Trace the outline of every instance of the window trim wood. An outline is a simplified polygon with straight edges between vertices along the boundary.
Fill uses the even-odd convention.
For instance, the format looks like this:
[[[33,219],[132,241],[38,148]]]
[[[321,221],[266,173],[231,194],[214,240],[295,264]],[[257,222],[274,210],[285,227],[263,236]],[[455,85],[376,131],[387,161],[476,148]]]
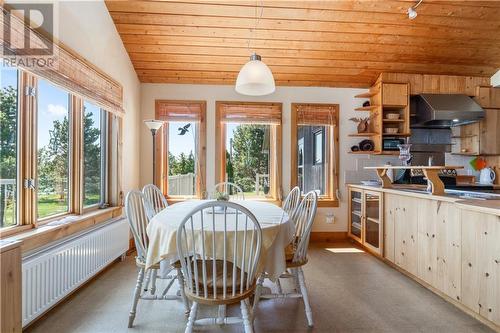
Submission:
[[[301,106],[306,106],[331,107],[335,110],[334,114],[336,126],[329,124],[323,124],[328,127],[325,140],[328,144],[328,169],[327,173],[329,176],[327,180],[327,196],[320,196],[318,202],[318,207],[339,207],[339,200],[335,192],[339,190],[339,127],[339,104],[317,103],[291,103],[291,123],[290,134],[291,143],[290,164],[291,168],[290,173],[290,188],[297,186],[297,139],[298,131],[297,118],[298,108]],[[334,145],[332,144],[332,129],[333,131],[333,137]],[[334,158],[334,163],[332,163],[332,158]]]
[[[123,122],[121,117],[117,117],[118,121],[115,126],[111,118],[111,113],[107,110],[100,108],[108,114],[107,129],[108,133],[107,148],[109,152],[107,156],[107,181],[108,190],[107,194],[108,202],[114,204],[104,209],[96,206],[83,207],[83,145],[83,98],[49,80],[44,80],[68,93],[69,103],[70,154],[69,171],[69,184],[68,211],[37,219],[37,190],[28,189],[23,187],[24,179],[38,179],[38,171],[37,154],[38,150],[37,135],[38,128],[37,117],[37,100],[39,92],[37,88],[35,96],[26,95],[27,87],[38,87],[39,77],[17,67],[18,73],[18,164],[17,177],[18,199],[17,204],[18,220],[16,225],[2,228],[0,230],[0,239],[13,236],[19,237],[51,222],[69,216],[76,216],[76,220],[64,225],[71,229],[75,229],[69,225],[78,224],[88,216],[109,216],[110,209],[121,209],[123,198],[123,194],[121,190],[121,171],[122,131]],[[111,131],[117,133],[111,139]],[[80,226],[75,228],[80,230]],[[112,190],[116,189],[117,193]]]
[[[198,160],[199,169],[199,174],[196,178],[196,194],[193,196],[168,196],[168,127],[164,125],[157,133],[155,138],[156,142],[155,161],[156,168],[155,172],[156,176],[154,182],[160,189],[169,203],[181,202],[188,199],[197,198],[204,198],[206,191],[206,121],[206,101],[202,100],[155,100],[155,119],[164,121],[165,124],[169,122],[164,117],[160,111],[161,105],[170,103],[175,104],[198,105],[200,114],[198,140],[198,150],[196,156]]]
[[[226,127],[222,120],[222,110],[223,106],[228,104],[237,105],[260,105],[279,106],[282,115],[283,110],[282,103],[276,102],[253,102],[231,101],[216,101],[215,130],[215,184],[225,181],[225,168],[226,164],[225,143],[226,131]],[[275,175],[272,179],[270,188],[271,198],[263,199],[254,199],[260,201],[264,201],[274,203],[280,206],[282,199],[282,125],[283,121],[282,118],[280,124],[270,124],[271,128],[270,139],[271,139],[270,146],[276,148],[276,154],[270,154],[270,175]]]

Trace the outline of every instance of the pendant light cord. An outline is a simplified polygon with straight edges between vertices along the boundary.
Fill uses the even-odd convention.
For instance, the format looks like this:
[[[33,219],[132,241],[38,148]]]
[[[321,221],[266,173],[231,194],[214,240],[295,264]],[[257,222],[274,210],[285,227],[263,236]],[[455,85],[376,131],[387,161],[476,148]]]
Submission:
[[[256,0],[255,11],[255,23],[254,28],[251,28],[250,30],[250,34],[249,38],[247,42],[247,48],[249,52],[250,50],[250,45],[252,38],[253,40],[254,31],[256,30],[259,23],[263,16],[264,4],[264,0],[262,0],[261,3],[261,10],[259,15],[257,15],[258,6]]]

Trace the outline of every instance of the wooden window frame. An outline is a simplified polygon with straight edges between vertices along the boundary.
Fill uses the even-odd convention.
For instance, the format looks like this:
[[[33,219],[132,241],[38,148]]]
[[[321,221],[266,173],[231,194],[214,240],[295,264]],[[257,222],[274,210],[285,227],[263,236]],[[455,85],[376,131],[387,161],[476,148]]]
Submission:
[[[216,101],[215,152],[216,161],[215,162],[215,184],[225,181],[226,169],[225,139],[226,137],[226,126],[222,119],[222,109],[224,105],[254,105],[263,106],[261,105],[278,106],[282,115],[282,103],[272,102],[252,102],[230,101]],[[282,200],[282,121],[278,124],[270,124],[271,128],[270,135],[270,144],[271,150],[269,162],[270,162],[270,177],[270,188],[271,198],[259,199],[252,199],[254,200],[270,202],[280,205]],[[275,149],[277,153],[272,153]]]
[[[327,186],[326,195],[319,196],[318,207],[339,207],[339,200],[336,193],[339,189],[339,178],[338,174],[339,166],[339,105],[337,104],[309,103],[291,103],[291,146],[290,163],[291,167],[290,174],[290,188],[297,186],[297,171],[298,165],[297,156],[298,152],[297,145],[298,130],[297,115],[299,108],[304,106],[313,107],[330,107],[334,109],[334,121],[336,126],[327,123],[320,125],[327,127],[325,142],[327,145],[328,150],[327,159],[328,165],[327,176]]]
[[[37,159],[38,150],[37,141],[38,122],[37,122],[38,77],[18,67],[18,109],[19,114],[18,135],[18,169],[17,173],[18,181],[18,200],[17,204],[18,220],[16,225],[0,229],[0,239],[13,236],[22,237],[29,234],[32,238],[46,231],[36,231],[38,227],[44,226],[44,230],[50,222],[58,220],[67,216],[75,216],[75,221],[60,226],[66,226],[83,221],[89,221],[93,224],[104,222],[110,210],[114,212],[114,216],[121,214],[122,199],[121,186],[121,152],[122,120],[118,118],[114,126],[111,120],[111,113],[98,105],[101,110],[107,113],[107,140],[106,144],[107,156],[105,185],[107,190],[106,195],[107,203],[101,207],[93,205],[83,208],[83,98],[49,80],[41,78],[68,93],[69,103],[69,162],[68,167],[69,176],[68,211],[37,219],[37,190],[28,189],[23,186],[24,179],[38,179],[37,170],[38,166]],[[29,96],[25,93],[28,87],[35,87],[36,96]],[[59,228],[49,227],[55,234],[52,236],[58,238]],[[115,140],[111,140],[110,136],[112,131],[116,132]],[[40,239],[36,244],[45,245],[44,241]],[[110,193],[111,189],[116,189],[119,193]],[[114,203],[108,208],[107,202]],[[112,152],[116,153],[114,158]],[[75,229],[81,230],[79,226]]]
[[[184,201],[188,199],[197,198],[201,199],[205,197],[206,191],[206,101],[200,100],[155,100],[155,119],[164,121],[164,125],[157,133],[155,138],[156,142],[155,160],[156,170],[154,183],[158,185],[169,204]],[[168,196],[168,122],[160,111],[162,104],[175,104],[198,105],[200,114],[198,140],[198,149],[195,155],[199,166],[199,171],[196,175],[196,194],[193,196]]]

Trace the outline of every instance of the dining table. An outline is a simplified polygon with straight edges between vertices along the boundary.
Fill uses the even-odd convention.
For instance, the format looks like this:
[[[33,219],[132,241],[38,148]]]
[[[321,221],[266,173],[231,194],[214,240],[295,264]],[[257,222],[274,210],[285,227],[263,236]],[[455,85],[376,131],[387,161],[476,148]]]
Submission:
[[[262,230],[262,243],[261,258],[258,267],[261,273],[266,272],[268,277],[273,280],[277,278],[286,270],[285,249],[294,237],[295,227],[288,215],[281,207],[269,202],[252,200],[234,200],[233,202],[245,207],[255,216]],[[146,263],[147,269],[160,262],[161,267],[160,276],[162,271],[166,271],[169,264],[178,259],[176,240],[177,232],[179,226],[189,213],[204,203],[211,200],[188,200],[168,206],[153,217],[146,228],[149,241]],[[229,228],[237,222],[236,214],[227,214],[227,223]],[[224,225],[218,227],[220,234],[215,236],[223,242]],[[200,226],[193,231],[203,234]],[[222,253],[217,253],[217,256],[222,256]]]

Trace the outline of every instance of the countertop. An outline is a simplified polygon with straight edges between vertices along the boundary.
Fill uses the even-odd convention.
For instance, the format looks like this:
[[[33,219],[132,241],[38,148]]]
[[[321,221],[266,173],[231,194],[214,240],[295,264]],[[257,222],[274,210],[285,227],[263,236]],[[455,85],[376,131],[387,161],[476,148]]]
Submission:
[[[400,185],[394,184],[392,188],[383,188],[379,186],[373,186],[358,184],[349,184],[346,186],[367,190],[410,196],[423,199],[436,200],[455,203],[459,208],[477,211],[500,216],[500,200],[487,200],[465,199],[450,195],[435,195],[428,193],[417,192],[427,187],[424,185]]]

